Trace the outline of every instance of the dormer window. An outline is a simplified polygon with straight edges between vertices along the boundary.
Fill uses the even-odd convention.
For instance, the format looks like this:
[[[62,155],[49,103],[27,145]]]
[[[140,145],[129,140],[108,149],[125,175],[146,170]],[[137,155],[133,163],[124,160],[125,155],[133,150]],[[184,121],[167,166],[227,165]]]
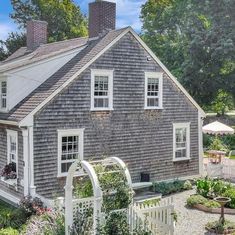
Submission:
[[[6,110],[7,106],[7,82],[4,80],[0,82],[0,93],[1,91],[0,96],[0,100],[1,98],[0,105],[0,110]]]

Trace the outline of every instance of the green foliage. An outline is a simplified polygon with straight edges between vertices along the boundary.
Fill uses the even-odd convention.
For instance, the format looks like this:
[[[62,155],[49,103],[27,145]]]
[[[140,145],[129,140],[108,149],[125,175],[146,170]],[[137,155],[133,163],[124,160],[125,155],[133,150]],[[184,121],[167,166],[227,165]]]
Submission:
[[[163,195],[168,195],[172,193],[179,192],[186,190],[185,185],[185,181],[176,180],[172,182],[157,182],[153,183],[153,191],[156,192],[161,193]],[[188,186],[190,187],[189,184]]]
[[[87,21],[83,14],[82,14],[79,6],[77,6],[73,0],[60,1],[54,0],[10,0],[13,7],[13,11],[10,16],[21,28],[26,28],[26,21],[33,19],[38,20],[42,20],[48,22],[48,32],[49,42],[58,41],[79,37],[87,35]]]
[[[197,193],[203,196],[204,197],[209,197],[213,198],[215,197],[220,196],[227,190],[231,188],[232,188],[231,184],[225,182],[221,180],[215,179],[210,179],[206,177],[206,178],[201,179],[197,180],[196,185]]]
[[[188,180],[185,181],[183,186],[184,190],[191,190],[192,188],[192,183]]]
[[[78,177],[80,178],[76,178],[76,180],[74,188],[74,195],[78,198],[83,198],[92,197],[93,195],[93,187],[90,179],[86,177],[85,178],[83,177]]]
[[[224,224],[223,224],[219,221],[210,222],[206,224],[206,228],[214,230],[215,234],[222,234],[226,231],[235,229],[235,223],[227,220],[226,219]]]
[[[78,37],[82,37],[87,35],[87,21],[86,17],[82,14],[79,6],[77,6],[73,0],[65,0],[61,1],[55,0],[11,0],[13,11],[10,16],[15,22],[23,32],[21,33],[11,32],[6,40],[7,41],[0,41],[0,61],[5,59],[21,47],[26,46],[26,36],[24,32],[26,28],[26,21],[33,19],[38,20],[42,20],[48,22],[48,42],[55,42]]]
[[[231,202],[230,202],[226,205],[230,208],[235,209],[235,187],[231,188],[228,188],[223,194],[224,197],[227,197],[231,199]]]
[[[211,110],[215,112],[219,115],[225,115],[225,112],[229,112],[228,111],[233,109],[234,107],[234,101],[232,95],[227,92],[224,91],[220,89],[217,94],[217,95],[211,105]]]
[[[106,212],[109,212],[113,210],[123,209],[128,208],[132,200],[132,193],[129,188],[126,177],[124,173],[119,167],[115,165],[109,166],[98,165],[94,168],[97,173],[101,188],[103,192],[103,206],[102,210]]]
[[[4,229],[0,229],[0,235],[19,235],[19,232],[17,230],[10,227]]]
[[[208,201],[204,203],[204,207],[205,206],[208,208],[220,208],[221,207],[219,203],[213,200],[206,200]]]
[[[93,216],[92,218],[93,213],[93,209],[91,208],[90,208],[86,210],[86,211],[82,213],[78,212],[75,218],[74,219],[74,223],[70,231],[71,235],[75,235],[86,234],[86,235],[90,234],[89,231],[90,231],[92,226],[93,226]]]
[[[123,212],[110,212],[106,217],[106,221],[104,225],[99,227],[99,233],[97,234],[104,235],[130,235],[129,224],[128,226],[126,213],[125,211]]]
[[[142,6],[141,17],[143,23],[142,34],[142,38],[169,69],[183,84],[190,93],[203,107],[208,109],[213,105],[214,109],[221,113],[232,106],[234,107],[234,101],[232,105],[230,95],[235,101],[235,85],[234,81],[235,67],[235,43],[234,20],[235,2],[232,0],[223,0],[219,1],[209,0],[202,0],[199,5],[197,0],[181,0],[177,1],[171,0],[149,0]]]
[[[228,147],[224,145],[220,139],[218,138],[214,138],[212,142],[209,147],[209,149],[213,150],[217,150],[226,151],[226,152],[228,151]]]
[[[13,53],[18,49],[26,45],[26,37],[24,33],[12,32],[10,34],[9,32],[8,38],[4,41],[1,40],[0,43],[0,61],[4,60],[5,59]]]
[[[26,222],[27,218],[27,217],[24,212],[24,211],[19,208],[16,208],[4,202],[0,201],[0,228],[4,228],[11,227],[14,229],[18,229]]]
[[[208,200],[204,197],[200,195],[194,195],[190,196],[187,200],[187,205],[190,207],[192,207],[197,204],[201,204],[204,205]]]
[[[208,208],[220,208],[220,204],[217,202],[216,202],[213,200],[208,199],[200,195],[191,195],[187,200],[187,205],[190,207],[192,207],[198,204],[200,204],[206,206]]]

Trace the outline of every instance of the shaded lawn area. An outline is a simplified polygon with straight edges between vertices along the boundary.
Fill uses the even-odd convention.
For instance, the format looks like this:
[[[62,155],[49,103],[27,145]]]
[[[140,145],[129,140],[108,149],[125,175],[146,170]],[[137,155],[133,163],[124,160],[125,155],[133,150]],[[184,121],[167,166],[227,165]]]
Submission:
[[[231,155],[233,156],[230,156],[230,159],[235,160],[235,155]]]
[[[0,215],[1,213],[1,212],[6,210],[11,211],[15,210],[16,208],[9,204],[5,202],[0,199]]]

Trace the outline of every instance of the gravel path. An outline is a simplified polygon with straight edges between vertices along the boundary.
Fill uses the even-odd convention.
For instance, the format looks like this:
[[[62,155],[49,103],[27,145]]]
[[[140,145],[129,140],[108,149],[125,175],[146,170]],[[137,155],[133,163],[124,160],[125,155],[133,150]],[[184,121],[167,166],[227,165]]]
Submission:
[[[177,213],[178,217],[178,221],[176,225],[175,231],[174,235],[201,235],[208,234],[204,228],[205,224],[210,221],[213,221],[219,219],[219,215],[217,214],[213,214],[207,213],[194,209],[189,209],[185,207],[186,201],[187,199],[190,195],[195,193],[194,189],[189,191],[187,191],[180,193],[176,194],[173,196],[175,209]],[[235,222],[235,215],[226,215],[227,219]]]

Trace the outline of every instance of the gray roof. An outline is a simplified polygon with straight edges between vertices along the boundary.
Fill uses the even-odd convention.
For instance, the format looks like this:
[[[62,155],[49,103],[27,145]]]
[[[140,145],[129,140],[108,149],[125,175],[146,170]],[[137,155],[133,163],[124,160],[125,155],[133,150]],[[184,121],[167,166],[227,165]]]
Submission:
[[[32,53],[32,58],[36,58],[50,54],[50,53],[59,52],[72,49],[78,47],[87,43],[88,39],[87,37],[79,37],[81,38],[77,38],[61,41],[52,43],[44,44],[40,45],[38,48],[33,51],[28,50],[27,47],[22,47],[15,52],[4,61],[2,63],[7,62],[11,60],[18,59],[23,56],[27,55],[30,53]]]
[[[102,37],[96,40],[91,41],[87,41],[85,48],[76,55],[68,62],[49,78],[37,88],[23,100],[18,104],[8,113],[0,113],[0,119],[4,120],[19,121],[23,119],[29,114],[40,104],[54,92],[59,88],[71,77],[78,71],[82,68],[93,58],[109,45],[116,38],[126,30],[126,28],[123,29],[115,30],[109,32]],[[56,47],[56,44],[53,49],[53,51]],[[46,45],[42,47],[46,48]],[[41,51],[42,55],[43,53],[42,49]]]

